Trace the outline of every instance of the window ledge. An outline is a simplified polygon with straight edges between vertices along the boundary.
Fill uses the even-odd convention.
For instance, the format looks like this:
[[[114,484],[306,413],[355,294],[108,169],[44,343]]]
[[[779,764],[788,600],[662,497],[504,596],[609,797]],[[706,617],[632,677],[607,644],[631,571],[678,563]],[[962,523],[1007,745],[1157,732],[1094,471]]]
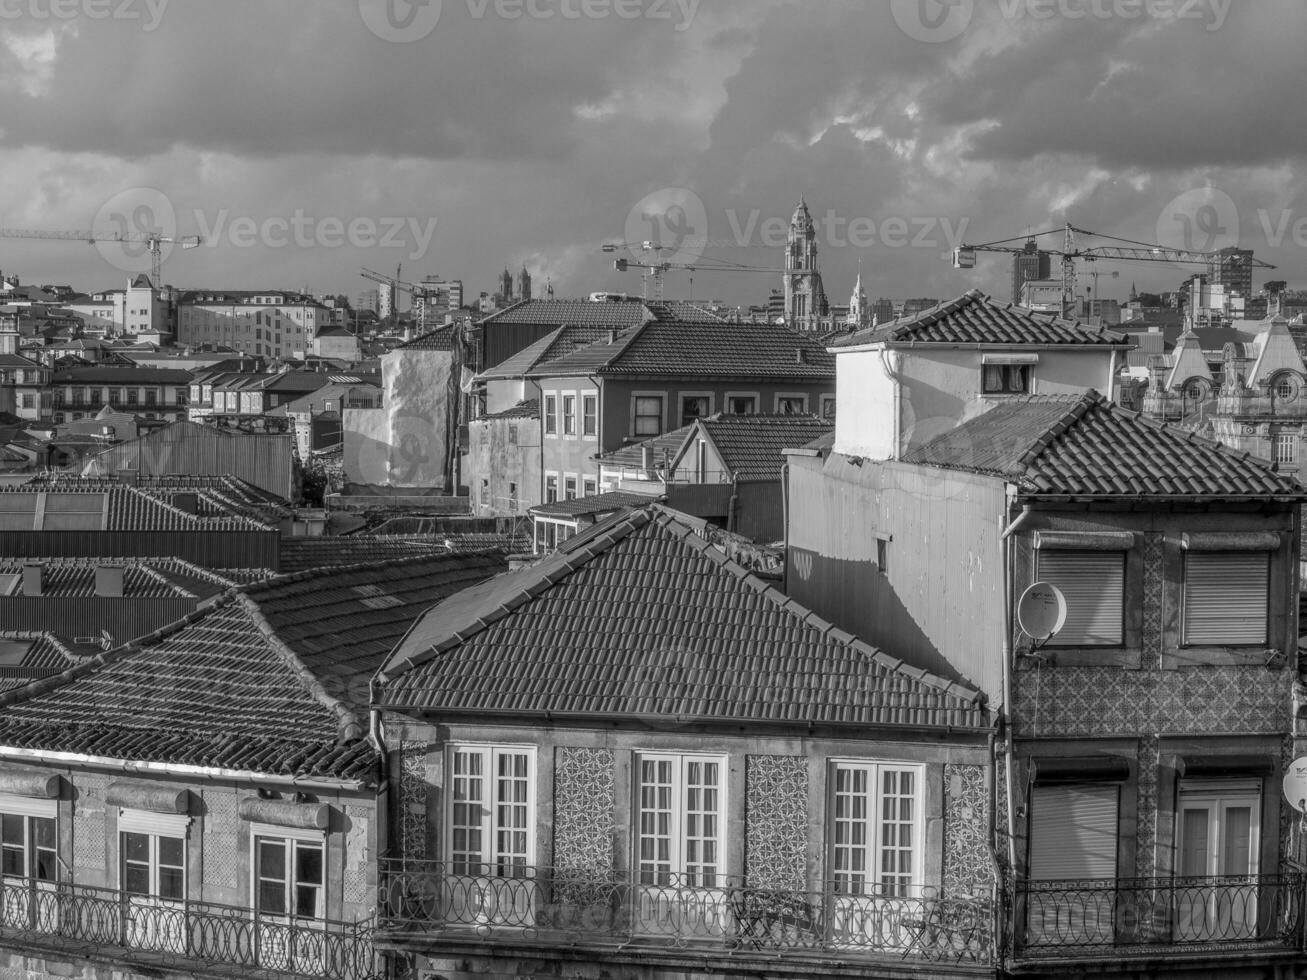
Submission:
[[[1278,668],[1284,666],[1287,661],[1279,651],[1265,645],[1229,647],[1195,646],[1164,650],[1162,661],[1163,670],[1197,666],[1237,666]]]
[[[1125,669],[1139,669],[1142,665],[1142,650],[1137,648],[1103,647],[1044,647],[1032,655],[1027,652],[1017,654],[1016,670],[1020,672],[1051,667],[1117,667]]]

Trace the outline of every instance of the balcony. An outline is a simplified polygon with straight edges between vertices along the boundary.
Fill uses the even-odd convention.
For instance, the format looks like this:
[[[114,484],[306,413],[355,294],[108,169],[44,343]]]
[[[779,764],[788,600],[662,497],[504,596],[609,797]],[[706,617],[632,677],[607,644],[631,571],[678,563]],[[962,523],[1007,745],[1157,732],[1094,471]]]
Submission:
[[[993,904],[988,897],[941,898],[930,886],[913,886],[907,895],[851,893],[832,884],[812,892],[758,888],[722,876],[707,882],[691,876],[652,874],[646,876],[572,869],[516,866],[497,874],[494,866],[455,866],[398,860],[382,863],[378,942],[406,946],[432,940],[445,949],[459,943],[493,947],[512,957],[515,944],[584,950],[588,954],[627,952],[646,957],[658,952],[721,953],[724,962],[750,956],[882,960],[981,967],[994,962]]]
[[[162,966],[190,969],[201,975],[325,978],[332,980],[360,980],[375,974],[371,939],[373,923],[299,919],[258,914],[249,909],[202,902],[174,902],[90,886],[0,876],[0,947],[36,949],[80,957],[103,957],[148,969]]]
[[[1224,951],[1295,951],[1304,949],[1303,898],[1307,875],[1289,874],[1256,876],[1149,878],[1106,880],[1020,882],[1014,889],[1015,912],[1014,949],[1015,960],[1097,958],[1172,955],[1188,952],[1210,955]]]

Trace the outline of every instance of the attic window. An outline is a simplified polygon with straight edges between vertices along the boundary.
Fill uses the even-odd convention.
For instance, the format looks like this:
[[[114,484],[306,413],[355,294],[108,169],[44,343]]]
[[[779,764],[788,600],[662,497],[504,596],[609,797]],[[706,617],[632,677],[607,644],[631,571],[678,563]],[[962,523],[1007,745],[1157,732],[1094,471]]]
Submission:
[[[1020,364],[984,364],[982,368],[982,394],[1024,394],[1030,392],[1031,366],[1028,362]]]

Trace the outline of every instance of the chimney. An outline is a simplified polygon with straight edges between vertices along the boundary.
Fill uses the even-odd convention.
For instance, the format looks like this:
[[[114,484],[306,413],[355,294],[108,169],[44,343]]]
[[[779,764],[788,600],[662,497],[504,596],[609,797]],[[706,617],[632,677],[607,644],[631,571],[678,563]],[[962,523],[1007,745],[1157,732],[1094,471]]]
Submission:
[[[188,514],[193,515],[197,514],[198,510],[198,493],[191,491],[176,493],[172,496],[172,505]]]
[[[103,597],[122,597],[124,593],[124,567],[120,565],[96,565],[96,595]]]
[[[28,597],[43,596],[43,566],[39,564],[25,564],[23,568],[23,594]]]
[[[612,344],[616,342],[617,336],[617,331],[614,329],[609,329],[608,334],[608,338],[607,343]]]
[[[642,469],[647,473],[653,470],[654,466],[654,451],[651,445],[646,444],[642,448]]]

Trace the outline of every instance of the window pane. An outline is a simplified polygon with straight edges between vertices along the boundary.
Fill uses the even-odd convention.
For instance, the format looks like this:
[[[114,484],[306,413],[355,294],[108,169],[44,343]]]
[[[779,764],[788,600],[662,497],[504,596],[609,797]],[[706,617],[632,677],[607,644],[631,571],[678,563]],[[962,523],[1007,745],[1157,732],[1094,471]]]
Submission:
[[[0,842],[6,845],[13,845],[22,846],[24,842],[24,817],[8,814],[2,814],[0,818]]]
[[[183,839],[168,837],[158,837],[159,864],[180,867],[184,865]]]
[[[257,875],[262,878],[284,881],[286,877],[285,868],[285,842],[259,839],[257,849]]]
[[[127,893],[137,895],[150,895],[149,872],[148,865],[129,863],[124,866],[124,877],[123,888]]]
[[[321,847],[299,844],[296,848],[296,870],[295,877],[297,884],[321,885],[323,880],[323,857]]]
[[[322,890],[317,886],[300,885],[295,888],[295,915],[302,917],[318,917],[321,913],[319,906],[319,897]]]
[[[147,835],[136,833],[128,832],[123,834],[124,852],[126,861],[145,863],[149,863],[149,839]]]
[[[161,866],[159,870],[159,897],[174,900],[182,900],[184,896],[184,873],[181,868],[167,867]]]
[[[257,899],[257,910],[264,913],[278,915],[285,914],[285,887],[281,882],[260,881],[258,886]]]
[[[56,845],[56,821],[52,818],[35,818],[31,819],[36,846],[40,848],[55,849]]]

